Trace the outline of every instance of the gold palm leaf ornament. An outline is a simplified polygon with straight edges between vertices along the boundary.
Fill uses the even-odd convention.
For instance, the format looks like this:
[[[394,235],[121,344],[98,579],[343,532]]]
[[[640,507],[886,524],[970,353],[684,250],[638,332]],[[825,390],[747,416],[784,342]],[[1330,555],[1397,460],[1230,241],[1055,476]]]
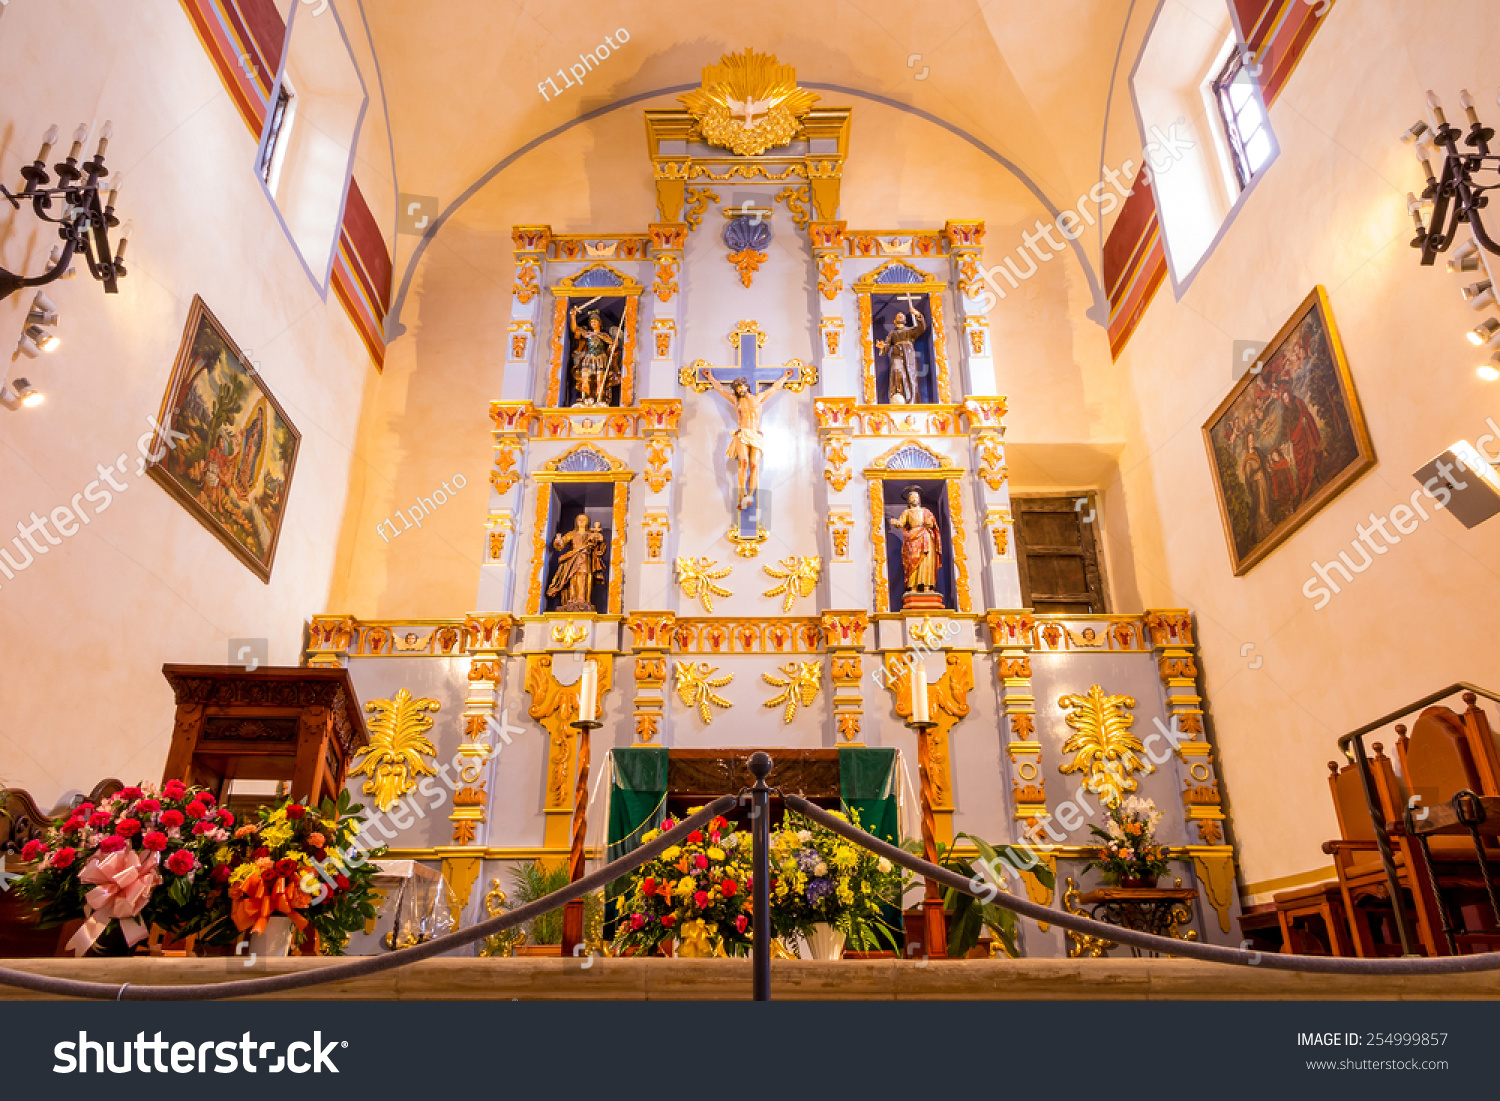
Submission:
[[[765,672],[761,674],[768,685],[783,689],[778,695],[765,702],[764,706],[773,707],[784,704],[783,723],[789,725],[799,704],[805,708],[811,704],[821,685],[822,665],[820,661],[806,662],[793,662],[780,667],[781,678]]]
[[[367,776],[362,789],[365,794],[374,795],[379,811],[386,812],[403,796],[415,788],[414,776],[435,775],[437,770],[423,758],[436,756],[435,745],[425,736],[435,720],[428,713],[440,710],[440,702],[429,698],[414,699],[407,689],[401,688],[393,699],[377,699],[366,702],[365,710],[376,716],[369,724],[370,743],[356,752],[350,774]]]
[[[717,669],[706,662],[698,663],[676,661],[675,666],[675,685],[679,696],[685,706],[697,708],[705,724],[711,724],[713,716],[710,705],[726,709],[733,706],[732,702],[716,693],[715,689],[727,686],[733,679],[733,673],[715,677]]]
[[[769,149],[789,144],[800,128],[802,119],[820,97],[797,86],[795,67],[779,64],[774,55],[760,54],[748,48],[740,54],[724,54],[719,64],[704,67],[701,87],[678,97],[695,120],[697,133],[707,144],[728,149],[737,156],[757,156]]]
[[[727,577],[732,572],[732,565],[715,569],[716,563],[706,557],[693,558],[680,556],[674,561],[681,590],[690,599],[700,599],[705,612],[713,613],[713,596],[727,597],[732,595],[731,591],[714,583]]]
[[[772,578],[780,579],[780,584],[764,592],[765,597],[783,596],[783,612],[790,612],[796,597],[806,598],[813,593],[821,568],[821,556],[791,556],[776,566],[764,565],[763,570]]]
[[[1092,685],[1086,695],[1064,695],[1058,704],[1069,711],[1065,721],[1073,732],[1062,747],[1063,752],[1073,754],[1073,759],[1059,768],[1062,773],[1084,773],[1083,789],[1099,795],[1108,806],[1118,803],[1126,793],[1137,791],[1136,773],[1147,774],[1155,771],[1154,766],[1142,758],[1143,744],[1131,731],[1135,717],[1126,711],[1136,705],[1135,699],[1127,695],[1106,695],[1100,685]]]

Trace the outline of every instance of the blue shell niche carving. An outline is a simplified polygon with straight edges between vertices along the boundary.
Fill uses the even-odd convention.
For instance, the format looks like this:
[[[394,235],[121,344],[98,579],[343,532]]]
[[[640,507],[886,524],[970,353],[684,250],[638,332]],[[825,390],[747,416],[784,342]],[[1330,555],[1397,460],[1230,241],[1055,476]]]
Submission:
[[[745,217],[733,217],[726,226],[723,235],[724,244],[733,252],[737,253],[749,249],[762,251],[771,239],[771,229],[767,222]]]

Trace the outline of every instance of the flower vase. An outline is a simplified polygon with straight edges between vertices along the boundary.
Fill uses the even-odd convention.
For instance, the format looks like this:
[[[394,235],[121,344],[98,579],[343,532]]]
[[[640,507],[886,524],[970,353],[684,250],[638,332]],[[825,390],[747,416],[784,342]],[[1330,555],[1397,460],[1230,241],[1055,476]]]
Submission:
[[[261,933],[252,933],[249,938],[250,952],[259,957],[284,957],[290,954],[293,929],[290,919],[285,916],[278,915],[270,917]]]
[[[847,935],[828,923],[816,923],[805,937],[813,959],[818,960],[836,960],[842,958]]]
[[[1145,889],[1154,888],[1157,883],[1157,877],[1151,876],[1122,876],[1120,880],[1120,887],[1130,889]]]

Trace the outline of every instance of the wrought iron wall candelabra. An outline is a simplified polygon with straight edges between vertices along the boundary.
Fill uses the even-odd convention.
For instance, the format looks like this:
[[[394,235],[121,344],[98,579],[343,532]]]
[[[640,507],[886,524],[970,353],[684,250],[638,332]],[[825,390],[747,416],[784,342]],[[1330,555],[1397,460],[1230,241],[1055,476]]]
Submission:
[[[77,253],[82,253],[91,274],[103,284],[106,293],[118,293],[118,280],[128,274],[123,261],[130,232],[127,226],[112,250],[108,234],[120,224],[114,212],[119,189],[118,180],[101,200],[101,182],[110,176],[103,157],[112,134],[112,123],[104,124],[94,158],[80,165],[79,158],[88,133],[87,125],[77,128],[68,157],[51,168],[56,177],[55,187],[45,164],[59,133],[55,125],[48,130],[36,160],[20,170],[25,183],[20,192],[14,193],[0,183],[0,193],[17,211],[28,201],[37,218],[57,225],[63,244],[51,268],[39,276],[25,277],[0,268],[0,301],[22,288],[42,286],[64,276]]]
[[[1423,122],[1416,124],[1406,133],[1416,144],[1417,156],[1427,176],[1420,203],[1412,202],[1412,214],[1417,234],[1410,244],[1421,251],[1421,264],[1433,265],[1438,254],[1452,246],[1460,222],[1468,222],[1478,243],[1487,251],[1500,256],[1500,246],[1485,229],[1480,212],[1488,205],[1487,192],[1500,186],[1500,156],[1490,154],[1489,143],[1496,131],[1480,123],[1471,93],[1464,89],[1459,98],[1469,123],[1467,133],[1448,123],[1437,96],[1430,91],[1426,96],[1433,123],[1431,129]],[[1435,173],[1425,145],[1443,152],[1441,174]],[[1420,204],[1433,204],[1428,225],[1423,225]],[[1482,173],[1494,173],[1493,182],[1483,183],[1476,178]]]

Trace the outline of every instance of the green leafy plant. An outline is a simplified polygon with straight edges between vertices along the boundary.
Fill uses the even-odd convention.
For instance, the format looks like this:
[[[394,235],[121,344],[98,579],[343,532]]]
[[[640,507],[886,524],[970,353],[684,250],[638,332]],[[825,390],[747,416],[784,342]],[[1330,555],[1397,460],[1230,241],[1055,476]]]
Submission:
[[[978,944],[982,932],[986,927],[998,938],[1010,956],[1015,957],[1020,954],[1016,939],[1016,919],[1015,912],[949,887],[944,894],[944,907],[951,915],[947,941],[949,958],[962,958]],[[975,861],[954,852],[958,842],[966,840],[973,843],[983,864],[997,872],[1025,868],[1050,890],[1055,886],[1055,876],[1046,863],[1036,861],[1023,846],[1004,845],[994,846],[972,835],[961,833],[955,836],[953,847],[937,842],[938,865],[971,880],[976,874]],[[920,840],[911,839],[903,846],[919,856],[924,851]]]
[[[567,862],[560,862],[550,868],[535,859],[519,863],[512,869],[511,876],[514,900],[506,909],[513,909],[542,899],[568,886],[570,881]],[[564,909],[560,906],[522,925],[528,943],[534,945],[561,945],[563,937]],[[591,930],[602,921],[603,900],[601,891],[584,896],[584,929]]]

